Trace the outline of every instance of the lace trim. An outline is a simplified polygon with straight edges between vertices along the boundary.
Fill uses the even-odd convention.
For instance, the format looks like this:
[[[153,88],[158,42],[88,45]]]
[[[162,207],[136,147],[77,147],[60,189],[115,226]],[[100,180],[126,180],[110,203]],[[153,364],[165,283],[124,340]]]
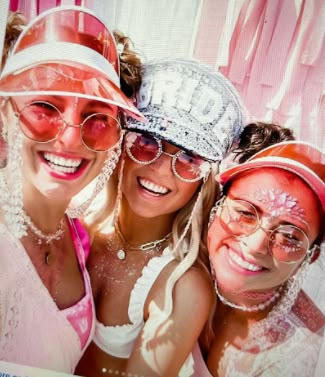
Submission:
[[[129,319],[131,323],[120,325],[110,326],[106,326],[97,320],[96,323],[96,329],[93,341],[98,347],[107,353],[115,357],[126,358],[131,354],[134,342],[144,324],[143,317],[143,307],[148,294],[152,286],[162,270],[174,257],[170,252],[169,248],[166,248],[161,256],[153,257],[143,269],[141,275],[136,282],[131,292],[130,297],[128,311]]]
[[[128,312],[129,318],[132,323],[143,323],[143,316],[144,304],[150,290],[161,272],[168,263],[174,259],[174,257],[170,251],[171,250],[167,247],[161,256],[153,257],[143,269],[142,274],[138,279],[135,284],[131,292]]]
[[[316,366],[322,339],[320,335],[311,332],[303,326],[297,326],[297,322],[300,322],[292,312],[287,320],[282,322],[282,334],[278,333],[278,339],[273,339],[272,348],[256,353],[252,351],[238,350],[233,346],[229,345],[225,350],[219,366],[218,372],[225,377],[230,377],[234,376],[238,377],[251,376],[270,376],[289,377],[312,376]],[[277,330],[280,330],[279,325]]]

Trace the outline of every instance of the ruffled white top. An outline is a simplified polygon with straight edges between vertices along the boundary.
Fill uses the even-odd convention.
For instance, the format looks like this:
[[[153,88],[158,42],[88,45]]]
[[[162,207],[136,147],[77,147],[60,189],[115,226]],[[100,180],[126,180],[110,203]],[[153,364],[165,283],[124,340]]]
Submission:
[[[136,282],[130,295],[130,299],[129,303],[128,312],[130,323],[122,325],[112,326],[106,326],[97,320],[96,322],[95,333],[93,340],[98,347],[108,354],[120,358],[128,358],[131,354],[135,342],[144,325],[144,305],[149,292],[159,275],[166,265],[175,258],[167,247],[161,256],[153,257],[143,269],[141,275]]]

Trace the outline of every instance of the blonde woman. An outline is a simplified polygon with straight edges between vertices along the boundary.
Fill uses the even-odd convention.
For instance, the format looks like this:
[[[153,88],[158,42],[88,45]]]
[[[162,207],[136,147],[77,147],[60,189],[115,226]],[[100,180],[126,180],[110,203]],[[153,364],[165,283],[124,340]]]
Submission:
[[[24,28],[12,50],[1,73],[0,82],[1,110],[3,133],[8,146],[8,163],[0,172],[0,245],[1,282],[0,287],[0,360],[69,373],[73,373],[76,365],[93,336],[95,322],[94,305],[89,278],[85,265],[89,250],[89,241],[85,230],[77,219],[93,198],[89,198],[78,208],[70,206],[71,199],[97,176],[93,197],[103,188],[116,165],[120,152],[122,133],[119,118],[125,112],[138,118],[142,117],[120,89],[120,64],[113,35],[93,13],[81,7],[58,7],[42,14]]]
[[[204,226],[216,192],[216,187],[213,179],[217,166],[238,138],[244,126],[244,114],[237,92],[221,74],[198,62],[185,60],[166,60],[146,65],[143,74],[141,87],[137,95],[137,107],[149,121],[143,123],[130,120],[126,125],[127,131],[124,144],[124,151],[119,167],[116,211],[105,209],[99,226],[93,228],[94,240],[88,265],[96,304],[97,322],[94,340],[87,350],[77,369],[78,374],[94,377],[125,372],[147,376],[177,376],[191,352],[204,325],[214,300],[214,296],[207,269],[198,267],[207,265],[207,260],[196,260],[202,243]]]

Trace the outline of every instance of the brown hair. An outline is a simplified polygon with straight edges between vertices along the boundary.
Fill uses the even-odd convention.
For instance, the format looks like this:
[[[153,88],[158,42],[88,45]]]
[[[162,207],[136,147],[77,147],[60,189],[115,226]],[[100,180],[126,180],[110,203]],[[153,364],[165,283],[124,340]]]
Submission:
[[[134,49],[133,41],[122,33],[122,32],[114,30],[113,33],[117,46],[118,51],[120,50],[120,46],[123,46],[123,50],[119,52],[120,66],[120,76],[121,88],[124,94],[130,98],[134,97],[136,93],[140,87],[141,83],[141,70],[142,66],[141,59],[138,53]]]
[[[242,163],[261,150],[271,145],[284,141],[295,140],[295,138],[292,130],[274,123],[254,122],[246,125],[241,135],[240,136],[240,140],[237,148],[233,151],[236,156],[236,160],[240,163]]]

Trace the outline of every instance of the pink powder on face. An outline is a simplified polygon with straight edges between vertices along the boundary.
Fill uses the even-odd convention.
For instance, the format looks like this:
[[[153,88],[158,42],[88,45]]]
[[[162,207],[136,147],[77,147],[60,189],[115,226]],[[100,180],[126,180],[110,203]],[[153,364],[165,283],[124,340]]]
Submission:
[[[285,215],[293,216],[306,223],[304,209],[300,207],[296,198],[285,192],[280,189],[269,188],[271,189],[259,189],[254,193],[253,197],[265,205],[271,217],[273,218]]]

